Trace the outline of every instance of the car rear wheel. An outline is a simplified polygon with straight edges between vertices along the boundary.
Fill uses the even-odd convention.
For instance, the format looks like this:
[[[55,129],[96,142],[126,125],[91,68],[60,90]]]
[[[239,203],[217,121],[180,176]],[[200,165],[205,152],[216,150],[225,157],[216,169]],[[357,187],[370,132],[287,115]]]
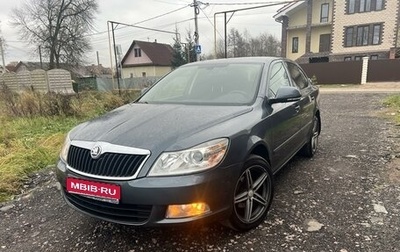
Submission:
[[[309,140],[305,146],[303,147],[302,151],[301,151],[304,156],[309,157],[313,157],[317,150],[319,140],[320,128],[320,121],[319,119],[315,114],[313,122],[313,126],[312,131],[310,135]]]
[[[228,221],[228,226],[238,231],[246,231],[256,227],[264,220],[272,201],[273,195],[273,178],[270,166],[266,160],[258,156],[252,155],[245,163],[242,173],[237,181],[233,197],[233,209],[230,217]]]

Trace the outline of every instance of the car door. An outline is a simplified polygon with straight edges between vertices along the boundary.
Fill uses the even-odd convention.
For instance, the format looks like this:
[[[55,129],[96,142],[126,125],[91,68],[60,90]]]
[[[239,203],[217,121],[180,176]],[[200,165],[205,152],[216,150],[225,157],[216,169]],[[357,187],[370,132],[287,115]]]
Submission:
[[[267,136],[271,151],[271,163],[273,170],[279,169],[288,159],[296,153],[297,149],[296,142],[298,142],[297,136],[296,134],[298,130],[296,123],[298,115],[298,105],[296,101],[291,101],[291,102],[267,104],[267,110],[269,110],[268,122],[267,126],[268,128],[268,134]],[[272,99],[276,97],[276,94],[279,88],[283,86],[291,86],[293,85],[288,74],[287,70],[283,61],[279,60],[271,64],[267,80],[267,95],[268,99]]]
[[[298,140],[301,147],[308,138],[312,125],[314,113],[314,108],[315,98],[312,93],[312,88],[309,82],[308,78],[299,66],[293,62],[285,61],[289,74],[290,78],[293,84],[297,86],[302,96],[300,100],[297,103],[299,111],[296,121]]]

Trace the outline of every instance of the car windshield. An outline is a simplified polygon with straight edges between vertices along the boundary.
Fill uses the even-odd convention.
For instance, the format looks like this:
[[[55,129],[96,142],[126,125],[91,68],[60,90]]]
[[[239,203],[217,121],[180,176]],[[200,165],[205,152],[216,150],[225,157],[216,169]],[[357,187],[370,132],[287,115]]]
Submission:
[[[193,65],[184,66],[173,71],[158,82],[140,98],[137,102],[148,103],[170,103],[216,105],[239,105],[250,104],[254,101],[258,91],[263,64],[257,63],[211,64]]]

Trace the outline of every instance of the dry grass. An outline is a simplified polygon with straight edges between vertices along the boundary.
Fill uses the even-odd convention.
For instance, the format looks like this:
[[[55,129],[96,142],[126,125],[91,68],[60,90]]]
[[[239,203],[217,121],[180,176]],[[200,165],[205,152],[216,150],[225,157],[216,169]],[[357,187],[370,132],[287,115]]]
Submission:
[[[7,200],[20,191],[24,181],[32,173],[56,163],[65,135],[71,128],[79,123],[104,113],[134,99],[139,93],[127,93],[120,97],[120,96],[110,93],[105,93],[91,92],[74,95],[46,94],[35,92],[31,90],[18,94],[12,92],[3,88],[0,93],[0,198],[0,202]]]
[[[395,121],[397,125],[400,125],[400,95],[391,95],[393,96],[389,96],[386,100],[385,98],[384,105],[386,105],[389,109],[391,114],[394,118]]]

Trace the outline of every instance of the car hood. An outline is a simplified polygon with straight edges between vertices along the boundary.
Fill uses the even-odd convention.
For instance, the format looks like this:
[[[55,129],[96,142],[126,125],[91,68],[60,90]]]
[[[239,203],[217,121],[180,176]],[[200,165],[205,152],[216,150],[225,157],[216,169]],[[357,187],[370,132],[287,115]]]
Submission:
[[[179,149],[179,141],[221,123],[246,113],[250,112],[253,108],[246,106],[204,106],[168,104],[141,104],[133,103],[119,108],[104,115],[94,120],[82,124],[73,130],[70,135],[71,140],[76,140],[102,142],[108,142],[114,144],[150,150],[162,149],[167,150],[172,148]],[[216,136],[210,136],[211,139]],[[193,143],[194,146],[199,143]]]

